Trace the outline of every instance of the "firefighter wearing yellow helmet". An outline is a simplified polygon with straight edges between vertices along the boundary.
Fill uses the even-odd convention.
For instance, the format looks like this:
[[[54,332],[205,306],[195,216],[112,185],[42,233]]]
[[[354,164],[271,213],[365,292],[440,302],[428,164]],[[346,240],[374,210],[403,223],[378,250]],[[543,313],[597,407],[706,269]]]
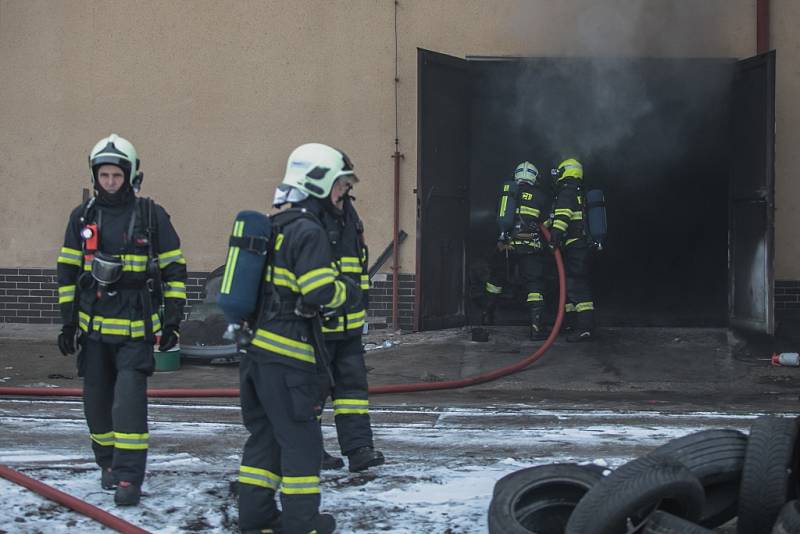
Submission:
[[[587,235],[584,217],[586,212],[586,205],[583,193],[583,165],[576,159],[570,158],[561,162],[552,172],[555,179],[555,194],[550,246],[560,249],[563,257],[567,280],[566,329],[571,330],[566,340],[572,342],[588,341],[592,339],[594,324],[594,306],[589,279],[589,260],[591,248]]]
[[[548,218],[547,205],[547,196],[539,185],[537,168],[529,160],[518,164],[514,171],[513,180],[503,183],[497,213],[499,236],[496,250],[489,259],[489,277],[485,284],[485,294],[481,300],[483,324],[493,324],[497,301],[504,289],[513,268],[517,266],[526,290],[525,300],[529,315],[530,335],[533,340],[545,339],[546,334],[542,326],[542,314],[544,306],[543,291],[543,271],[546,258],[543,252],[543,242],[540,235],[539,224]]]
[[[165,209],[148,198],[136,197],[143,178],[136,149],[128,140],[113,134],[100,140],[90,151],[88,163],[95,195],[71,212],[57,263],[58,293],[63,326],[58,339],[59,350],[66,356],[79,350],[78,374],[84,378],[84,408],[95,459],[101,470],[101,486],[105,489],[116,489],[114,501],[121,506],[138,504],[145,473],[148,439],[146,385],[154,369],[153,345],[156,333],[161,330],[159,350],[167,351],[177,344],[186,296],[187,268],[180,247],[180,240]]]

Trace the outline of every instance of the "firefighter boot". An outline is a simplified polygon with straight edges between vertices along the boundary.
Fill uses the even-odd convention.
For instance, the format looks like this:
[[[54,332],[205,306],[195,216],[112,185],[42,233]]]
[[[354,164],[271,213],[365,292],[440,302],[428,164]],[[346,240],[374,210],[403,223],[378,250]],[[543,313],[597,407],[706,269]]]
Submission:
[[[530,311],[530,339],[533,341],[540,341],[547,338],[548,334],[542,325],[541,316],[541,309],[537,308],[532,308]]]
[[[281,525],[280,516],[280,512],[266,523],[266,525],[260,528],[252,529],[246,529],[241,531],[241,534],[282,534],[283,532]]]
[[[323,513],[318,515],[312,520],[311,524],[313,528],[312,532],[319,534],[332,534],[335,530],[336,526],[336,522],[334,518],[331,514]]]
[[[115,504],[119,506],[135,506],[139,504],[141,495],[141,486],[125,481],[120,481],[117,486],[114,498]]]
[[[114,482],[111,467],[107,468],[101,468],[101,485],[102,489],[107,490],[112,490],[116,488],[116,484]]]
[[[340,457],[335,457],[329,454],[323,447],[322,462],[321,466],[322,470],[335,470],[340,469],[344,466],[344,462]]]
[[[591,341],[593,336],[593,313],[590,309],[589,311],[576,312],[575,329],[567,336],[566,341],[571,342],[582,342]]]
[[[381,465],[385,463],[384,455],[380,451],[376,451],[372,446],[365,446],[359,448],[347,455],[349,460],[349,472],[359,472],[368,468]]]

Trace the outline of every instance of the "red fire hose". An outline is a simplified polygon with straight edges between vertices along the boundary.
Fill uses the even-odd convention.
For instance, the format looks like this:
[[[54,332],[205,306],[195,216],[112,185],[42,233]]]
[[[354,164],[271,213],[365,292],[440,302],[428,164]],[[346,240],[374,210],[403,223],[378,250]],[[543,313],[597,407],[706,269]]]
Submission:
[[[108,527],[125,534],[149,534],[151,533],[103,510],[59,490],[36,480],[6,466],[0,464],[0,476],[8,480],[31,490],[58,503],[66,506],[99,522]]]
[[[368,390],[370,394],[382,394],[454,389],[488,382],[520,371],[540,358],[554,342],[562,324],[566,299],[566,290],[564,266],[560,251],[557,248],[554,254],[559,282],[559,299],[557,317],[551,333],[538,350],[514,364],[485,373],[461,379],[448,381],[371,386]],[[148,397],[163,398],[239,397],[239,388],[171,388],[169,389],[148,389]],[[82,390],[78,388],[54,388],[0,387],[0,395],[19,396],[82,396]],[[543,235],[549,240],[549,231],[542,226]]]

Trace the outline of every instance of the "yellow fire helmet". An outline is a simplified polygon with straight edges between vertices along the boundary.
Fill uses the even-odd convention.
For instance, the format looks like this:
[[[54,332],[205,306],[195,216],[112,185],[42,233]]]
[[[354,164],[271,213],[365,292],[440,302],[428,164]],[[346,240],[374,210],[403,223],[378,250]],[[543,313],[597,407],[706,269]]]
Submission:
[[[563,161],[558,165],[557,169],[553,169],[552,174],[556,177],[558,181],[569,177],[573,177],[580,180],[583,178],[583,168],[581,163],[577,160],[573,158],[570,158]]]

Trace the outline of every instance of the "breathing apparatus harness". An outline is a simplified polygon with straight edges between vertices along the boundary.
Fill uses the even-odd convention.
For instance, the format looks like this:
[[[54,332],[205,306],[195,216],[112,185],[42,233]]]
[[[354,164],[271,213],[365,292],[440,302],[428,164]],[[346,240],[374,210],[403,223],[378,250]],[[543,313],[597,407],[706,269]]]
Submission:
[[[160,268],[157,255],[157,225],[153,215],[154,201],[149,198],[135,197],[135,203],[124,239],[123,250],[130,250],[131,244],[138,246],[147,245],[147,263],[145,271],[146,276],[145,283],[121,281],[124,269],[124,262],[120,257],[100,251],[100,233],[102,226],[103,210],[95,206],[97,197],[92,197],[85,204],[79,221],[81,226],[80,233],[84,264],[89,263],[92,268],[88,271],[84,270],[79,277],[76,286],[76,302],[80,302],[80,293],[94,289],[96,293],[89,315],[93,317],[94,303],[105,295],[114,297],[119,289],[147,289],[142,294],[142,307],[144,315],[145,339],[153,339],[153,299],[160,303],[163,298],[163,291]],[[138,214],[146,222],[144,236],[134,236]],[[73,306],[73,316],[77,316],[78,306]],[[91,324],[87,330],[91,331]]]
[[[229,300],[225,298],[226,294],[222,291],[218,302],[225,312],[242,319],[229,323],[223,338],[234,341],[239,349],[249,346],[255,336],[254,329],[258,323],[275,319],[284,320],[302,320],[310,322],[312,338],[312,344],[320,356],[316,361],[317,367],[327,375],[332,387],[335,381],[329,367],[329,360],[322,332],[322,309],[317,306],[311,306],[304,303],[301,295],[293,302],[282,302],[274,283],[274,273],[267,282],[265,274],[274,266],[274,250],[276,238],[285,226],[301,218],[306,218],[322,226],[318,217],[305,208],[289,208],[269,216],[253,212],[241,212],[237,217],[237,221],[246,217],[262,218],[267,229],[265,235],[232,235],[229,240],[229,251],[237,249],[237,254],[230,254],[225,270],[231,273],[229,283],[233,288],[228,291],[227,295],[235,294],[244,290],[246,294],[255,291],[258,295],[254,307],[244,310],[236,306],[242,302],[234,297]],[[254,261],[264,262],[257,272],[251,272],[246,278],[238,275],[236,266],[244,262],[252,263],[248,256]],[[266,283],[263,289],[254,286]],[[227,273],[223,281],[223,287],[228,277]],[[252,283],[254,287],[248,287]]]

